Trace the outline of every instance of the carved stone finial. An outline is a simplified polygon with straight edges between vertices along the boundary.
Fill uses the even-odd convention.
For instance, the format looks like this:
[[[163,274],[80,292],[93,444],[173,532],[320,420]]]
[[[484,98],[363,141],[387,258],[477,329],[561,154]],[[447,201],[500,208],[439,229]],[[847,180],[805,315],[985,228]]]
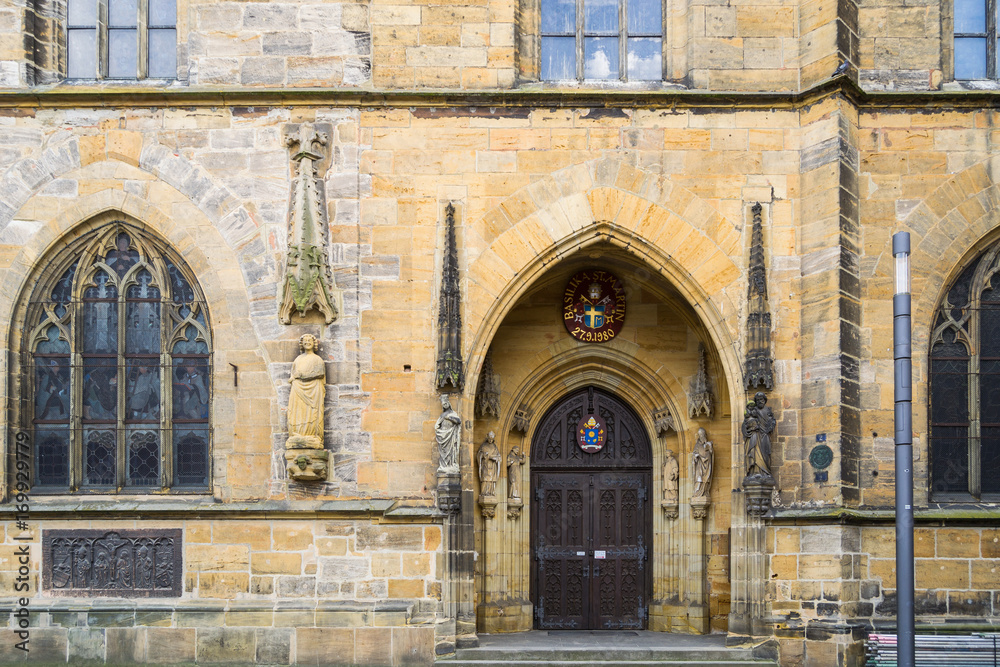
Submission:
[[[769,310],[763,244],[761,206],[759,202],[752,206],[753,221],[749,268],[748,303],[745,375],[746,389],[752,389],[761,386],[769,390],[773,387],[773,362],[770,352],[771,316]]]
[[[689,406],[689,416],[693,419],[702,416],[710,419],[713,413],[714,401],[713,396],[709,388],[706,364],[705,346],[699,343],[699,368],[690,385]]]
[[[316,164],[324,158],[322,151],[328,142],[328,134],[309,124],[293,124],[285,127],[286,144],[291,149],[294,175],[292,182],[288,221],[289,231],[285,278],[278,318],[285,324],[290,324],[293,311],[303,318],[313,307],[322,313],[327,324],[331,323],[340,316],[342,299],[341,292],[336,289],[327,260],[328,244],[328,230],[324,181],[317,175]]]
[[[461,348],[461,297],[455,228],[455,206],[450,202],[446,208],[446,242],[442,274],[438,321],[438,330],[437,387],[442,389],[450,387],[455,390],[461,390],[464,386],[464,373]]]
[[[658,436],[662,437],[672,430],[676,432],[676,423],[669,407],[666,406],[654,411],[653,417]]]
[[[527,406],[522,404],[515,412],[512,429],[519,432],[523,435],[526,435],[530,426],[531,411]]]
[[[494,370],[492,356],[492,348],[486,354],[477,388],[475,408],[477,418],[481,418],[491,415],[499,420],[500,412],[500,377]]]

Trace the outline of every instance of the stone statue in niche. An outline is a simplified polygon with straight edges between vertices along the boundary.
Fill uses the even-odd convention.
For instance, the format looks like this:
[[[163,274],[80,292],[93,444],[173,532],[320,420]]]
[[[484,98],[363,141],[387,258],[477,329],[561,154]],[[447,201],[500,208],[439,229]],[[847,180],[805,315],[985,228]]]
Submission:
[[[507,466],[508,486],[508,500],[514,500],[521,501],[521,481],[520,466],[523,465],[526,457],[518,445],[514,445],[508,453],[506,462]]]
[[[495,433],[491,430],[477,452],[478,471],[481,485],[480,496],[485,497],[496,497],[496,485],[499,475],[501,460],[501,454],[495,442]]]
[[[461,439],[461,418],[451,405],[448,395],[442,393],[441,397],[442,413],[436,422],[435,429],[436,440],[439,451],[439,458],[438,475],[458,475],[460,471],[458,459]]]
[[[668,518],[676,518],[678,514],[678,505],[679,465],[671,450],[667,450],[662,468],[663,480],[663,498],[661,504]]]
[[[774,483],[770,467],[771,443],[771,436],[776,424],[771,408],[766,405],[768,397],[762,392],[756,392],[753,401],[748,402],[745,412],[745,417],[741,427],[741,431],[745,441],[745,452],[746,478],[756,478]]]
[[[329,452],[324,450],[324,412],[326,373],[324,360],[317,354],[319,344],[317,338],[310,334],[304,334],[299,341],[300,353],[293,362],[291,374],[291,388],[288,407],[288,436],[285,455],[288,478],[300,481],[322,481],[328,478]]]
[[[521,493],[521,473],[520,468],[524,463],[526,457],[519,445],[514,445],[508,453],[506,459],[507,471],[508,493],[507,508],[508,518],[513,520],[519,518],[523,504]]]
[[[710,492],[714,462],[714,444],[707,439],[707,434],[704,428],[699,428],[692,456],[694,483],[692,498],[707,498]]]
[[[289,449],[323,449],[325,388],[326,378],[325,362],[317,353],[319,343],[314,335],[307,334],[300,337],[299,344],[301,352],[293,362],[291,374],[291,390],[288,407],[288,423],[289,437],[287,443]]]

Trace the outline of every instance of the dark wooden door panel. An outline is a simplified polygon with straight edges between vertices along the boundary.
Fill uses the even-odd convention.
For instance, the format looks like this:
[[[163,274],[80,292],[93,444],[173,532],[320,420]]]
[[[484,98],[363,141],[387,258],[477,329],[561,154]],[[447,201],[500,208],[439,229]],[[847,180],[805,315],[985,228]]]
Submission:
[[[533,587],[537,625],[540,629],[645,629],[647,598],[651,581],[647,561],[651,519],[649,493],[651,474],[651,449],[643,426],[633,411],[617,398],[592,388],[567,396],[545,415],[532,443],[532,536],[534,563]],[[576,442],[577,424],[587,414],[599,415],[607,425],[608,434],[605,448],[593,454],[582,451]]]

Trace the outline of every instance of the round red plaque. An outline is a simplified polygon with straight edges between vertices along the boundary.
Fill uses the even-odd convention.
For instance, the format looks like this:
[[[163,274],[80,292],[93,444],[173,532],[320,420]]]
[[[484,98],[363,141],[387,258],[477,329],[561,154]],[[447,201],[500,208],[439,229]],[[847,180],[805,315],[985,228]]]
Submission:
[[[625,289],[620,280],[613,274],[607,271],[596,269],[579,272],[571,278],[566,287],[564,295],[564,323],[570,335],[581,341],[598,343],[610,341],[619,333],[623,325],[626,307]]]
[[[607,432],[605,422],[599,416],[591,414],[583,417],[577,427],[577,443],[581,450],[588,453],[597,453],[605,446]]]

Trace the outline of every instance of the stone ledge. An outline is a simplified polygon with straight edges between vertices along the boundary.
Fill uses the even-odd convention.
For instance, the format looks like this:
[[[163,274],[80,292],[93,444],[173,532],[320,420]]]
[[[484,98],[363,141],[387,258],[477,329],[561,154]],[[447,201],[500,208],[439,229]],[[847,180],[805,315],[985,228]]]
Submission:
[[[766,517],[770,523],[780,525],[805,525],[819,523],[838,523],[855,525],[862,524],[890,525],[895,523],[895,509],[879,508],[865,509],[831,508],[805,508],[803,509],[773,509]],[[918,524],[953,524],[958,523],[991,525],[1000,525],[1000,504],[959,504],[949,505],[937,504],[932,506],[914,509],[914,521]]]
[[[302,518],[335,519],[367,518],[385,522],[423,522],[440,523],[445,516],[434,507],[402,505],[399,501],[387,499],[312,501],[220,502],[204,496],[181,499],[173,496],[168,499],[152,498],[49,498],[42,496],[31,496],[30,513],[32,521],[56,519],[78,518],[115,520],[125,518],[202,520],[206,519],[235,518],[246,520],[263,520],[279,518]],[[0,505],[0,520],[13,520],[16,513],[14,504]]]

